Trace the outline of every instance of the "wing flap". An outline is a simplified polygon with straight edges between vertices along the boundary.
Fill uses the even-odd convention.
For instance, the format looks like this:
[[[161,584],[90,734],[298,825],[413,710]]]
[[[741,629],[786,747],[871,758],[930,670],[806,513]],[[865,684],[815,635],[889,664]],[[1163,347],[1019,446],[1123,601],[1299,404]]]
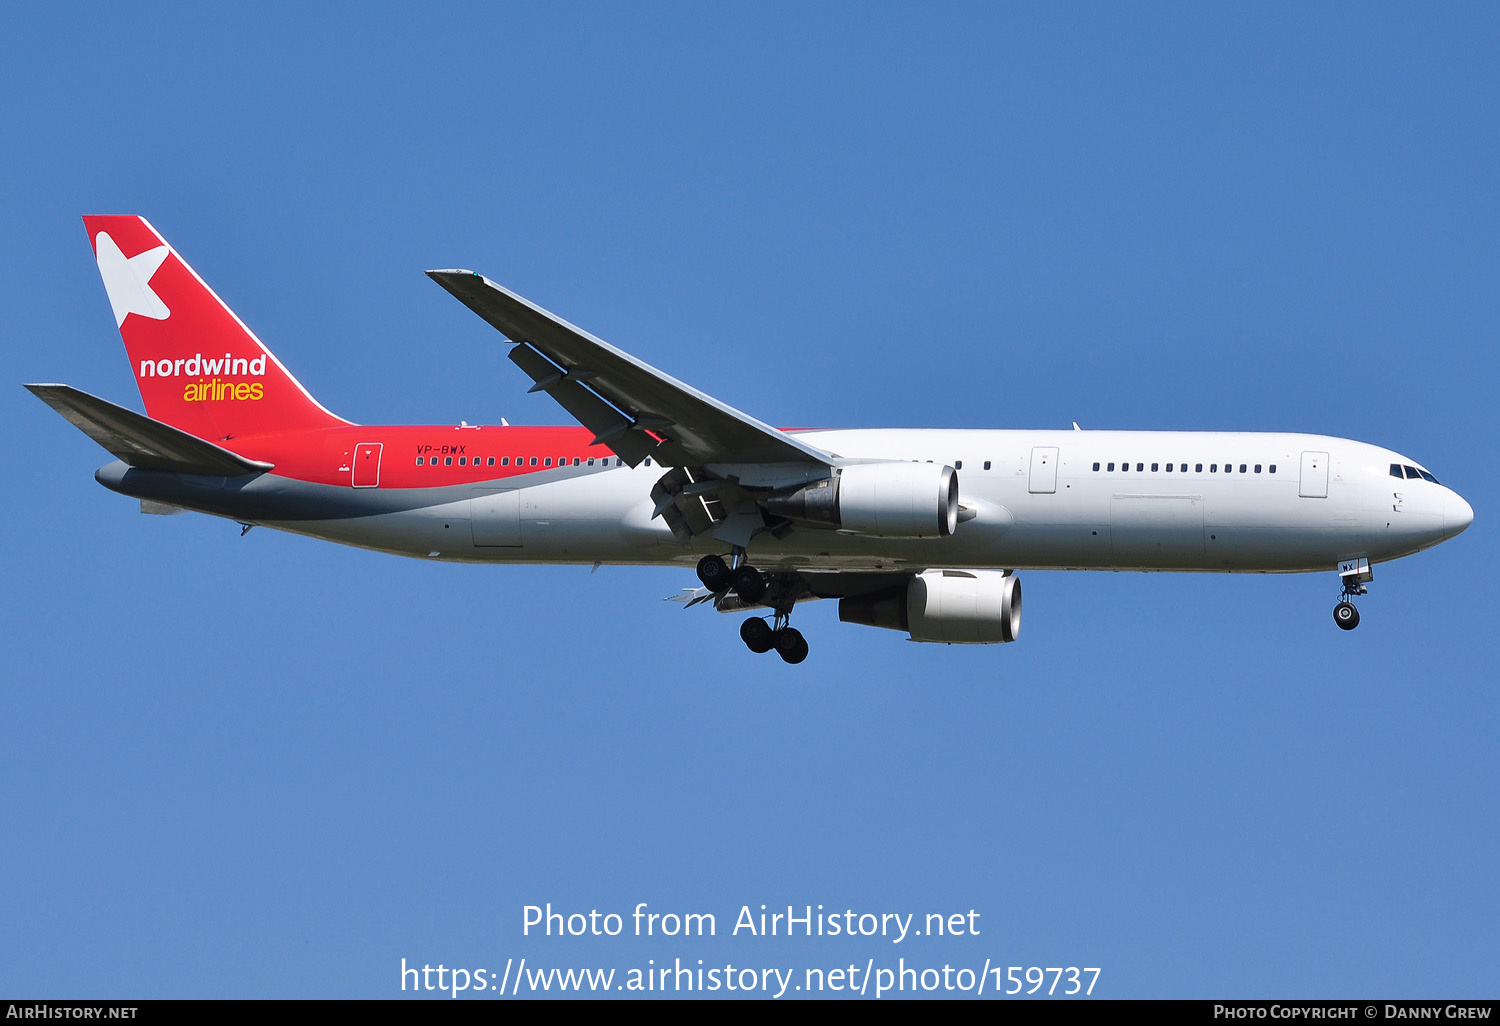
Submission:
[[[606,445],[635,467],[653,452],[658,443],[638,430],[636,422],[583,384],[579,373],[563,371],[541,354],[525,343],[515,345],[508,357],[535,381],[532,391],[544,391],[584,426],[595,433],[594,444]]]
[[[141,469],[216,476],[235,476],[271,470],[274,464],[247,459],[203,439],[66,385],[58,384],[27,384],[26,388],[102,447],[127,464]]]
[[[627,354],[470,270],[431,270],[428,275],[506,337],[519,344],[510,357],[531,376],[538,390],[547,392],[633,466],[649,454],[668,466],[738,463],[799,463],[830,466],[832,456],[722,403]]]

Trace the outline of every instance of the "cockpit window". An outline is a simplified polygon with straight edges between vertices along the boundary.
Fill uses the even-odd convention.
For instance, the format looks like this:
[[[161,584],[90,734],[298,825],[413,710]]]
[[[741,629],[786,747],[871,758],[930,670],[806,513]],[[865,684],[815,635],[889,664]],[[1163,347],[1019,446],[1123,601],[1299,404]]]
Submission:
[[[1390,476],[1400,479],[1421,479],[1435,484],[1439,483],[1435,476],[1428,472],[1410,465],[1390,464],[1389,469]]]

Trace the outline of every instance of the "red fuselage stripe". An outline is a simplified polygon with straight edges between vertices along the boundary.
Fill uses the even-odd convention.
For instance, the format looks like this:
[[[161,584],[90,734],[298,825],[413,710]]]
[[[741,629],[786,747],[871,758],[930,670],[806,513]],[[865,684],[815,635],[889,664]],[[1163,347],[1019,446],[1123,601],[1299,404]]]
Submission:
[[[275,463],[275,474],[304,482],[348,486],[377,482],[382,489],[439,487],[499,480],[571,465],[585,467],[619,459],[606,446],[590,444],[594,434],[580,427],[464,426],[353,426],[226,439],[218,443],[243,457]]]

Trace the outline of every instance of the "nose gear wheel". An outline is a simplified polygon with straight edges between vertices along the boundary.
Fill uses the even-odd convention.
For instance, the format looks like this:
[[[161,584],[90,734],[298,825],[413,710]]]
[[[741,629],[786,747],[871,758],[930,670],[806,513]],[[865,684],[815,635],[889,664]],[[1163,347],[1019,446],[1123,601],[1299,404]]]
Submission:
[[[1350,602],[1346,600],[1338,603],[1333,612],[1334,621],[1342,630],[1351,630],[1358,626],[1360,618],[1357,608]]]

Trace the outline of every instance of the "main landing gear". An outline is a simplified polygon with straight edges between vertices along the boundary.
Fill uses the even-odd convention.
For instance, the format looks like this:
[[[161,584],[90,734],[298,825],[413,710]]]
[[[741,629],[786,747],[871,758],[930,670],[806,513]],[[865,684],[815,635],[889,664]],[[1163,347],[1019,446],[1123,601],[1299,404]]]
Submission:
[[[753,617],[743,622],[740,631],[741,638],[752,652],[765,653],[774,648],[784,661],[790,664],[800,663],[808,656],[809,646],[801,632],[787,625],[788,615],[778,612],[774,617],[775,627],[763,617]]]
[[[730,569],[722,557],[715,555],[708,555],[700,559],[697,568],[697,574],[702,584],[712,592],[721,593],[729,589],[730,585]]]
[[[1333,610],[1333,617],[1336,625],[1343,630],[1353,630],[1360,623],[1360,614],[1351,599],[1368,593],[1367,584],[1374,579],[1367,559],[1362,558],[1340,562],[1339,571],[1343,587],[1340,600]]]
[[[793,598],[788,597],[788,590],[783,581],[777,588],[776,608],[773,618],[753,617],[743,622],[740,629],[741,638],[752,652],[765,653],[774,649],[786,663],[795,664],[805,660],[810,648],[801,632],[788,625]],[[745,605],[755,605],[765,599],[769,587],[766,575],[744,561],[743,550],[735,550],[733,568],[718,554],[702,557],[697,568],[699,579],[709,590],[721,595],[731,590]]]
[[[737,552],[734,557],[735,565],[733,569],[719,555],[707,555],[700,560],[697,569],[700,581],[712,592],[721,593],[732,589],[741,600],[749,604],[758,603],[765,595],[768,586],[764,575],[758,570],[743,561],[743,554]]]

